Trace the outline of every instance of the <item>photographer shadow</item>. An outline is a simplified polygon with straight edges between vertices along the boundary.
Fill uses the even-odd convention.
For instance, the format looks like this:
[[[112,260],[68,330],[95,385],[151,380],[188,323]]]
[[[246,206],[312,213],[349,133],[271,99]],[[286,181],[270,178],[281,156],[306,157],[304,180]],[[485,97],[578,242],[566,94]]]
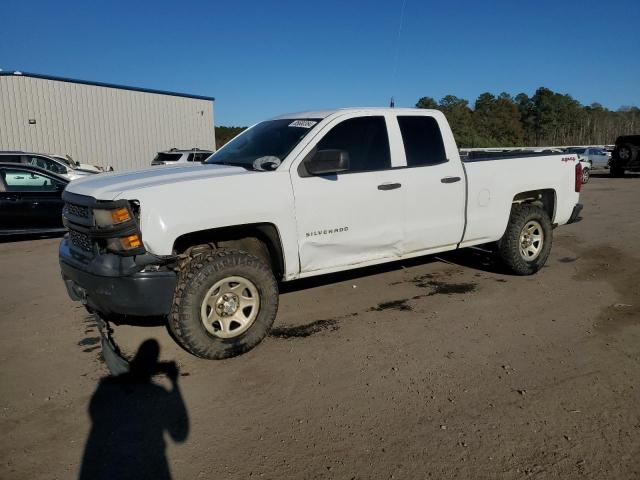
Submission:
[[[129,371],[116,377],[109,376],[101,379],[90,401],[89,409],[92,425],[83,456],[79,478],[83,480],[116,479],[146,479],[163,480],[171,478],[166,452],[165,431],[174,442],[185,442],[189,432],[189,421],[185,405],[178,384],[178,368],[174,362],[158,362],[160,348],[156,340],[150,339],[142,343],[130,365]],[[154,382],[152,377],[160,373],[166,374],[172,386],[169,390]]]

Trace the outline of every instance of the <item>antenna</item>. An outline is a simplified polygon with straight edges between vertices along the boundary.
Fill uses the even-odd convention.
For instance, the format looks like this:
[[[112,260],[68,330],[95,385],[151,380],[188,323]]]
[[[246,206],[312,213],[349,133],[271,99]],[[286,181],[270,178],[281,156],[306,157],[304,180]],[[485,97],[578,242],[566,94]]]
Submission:
[[[394,59],[392,74],[392,79],[391,84],[392,92],[395,88],[396,77],[399,55],[400,42],[403,24],[405,8],[406,4],[406,0],[403,0],[400,15],[400,20],[397,33],[395,54]],[[392,96],[390,108],[394,108],[394,100]]]

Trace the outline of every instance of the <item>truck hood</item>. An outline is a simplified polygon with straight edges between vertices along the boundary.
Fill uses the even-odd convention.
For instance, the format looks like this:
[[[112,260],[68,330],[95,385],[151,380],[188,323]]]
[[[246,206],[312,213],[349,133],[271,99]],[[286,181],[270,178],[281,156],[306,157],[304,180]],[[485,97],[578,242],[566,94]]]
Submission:
[[[102,173],[98,175],[88,175],[73,181],[67,186],[66,190],[72,193],[89,196],[102,200],[114,200],[126,192],[126,196],[140,190],[169,184],[173,184],[213,178],[252,174],[257,173],[240,167],[209,164],[189,164],[191,165],[154,167],[140,170],[115,173]]]

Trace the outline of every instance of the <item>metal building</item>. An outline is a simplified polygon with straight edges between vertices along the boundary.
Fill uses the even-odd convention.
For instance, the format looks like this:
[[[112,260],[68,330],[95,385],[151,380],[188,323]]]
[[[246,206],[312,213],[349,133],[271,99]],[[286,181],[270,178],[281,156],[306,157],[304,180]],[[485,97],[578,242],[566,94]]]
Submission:
[[[177,148],[215,149],[213,106],[214,98],[170,92],[26,73],[0,71],[0,151],[12,150],[65,155],[71,155],[74,160],[105,167],[111,165],[117,171],[148,167],[158,151]]]

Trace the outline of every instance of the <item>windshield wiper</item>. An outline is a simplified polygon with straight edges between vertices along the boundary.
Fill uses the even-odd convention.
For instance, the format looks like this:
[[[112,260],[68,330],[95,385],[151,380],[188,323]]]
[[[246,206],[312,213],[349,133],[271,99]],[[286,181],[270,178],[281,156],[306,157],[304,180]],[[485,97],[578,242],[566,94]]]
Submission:
[[[241,163],[237,162],[229,162],[221,161],[219,162],[212,162],[208,164],[213,165],[220,165],[233,166],[240,167],[244,168],[248,170],[254,170],[253,166],[250,164]]]

